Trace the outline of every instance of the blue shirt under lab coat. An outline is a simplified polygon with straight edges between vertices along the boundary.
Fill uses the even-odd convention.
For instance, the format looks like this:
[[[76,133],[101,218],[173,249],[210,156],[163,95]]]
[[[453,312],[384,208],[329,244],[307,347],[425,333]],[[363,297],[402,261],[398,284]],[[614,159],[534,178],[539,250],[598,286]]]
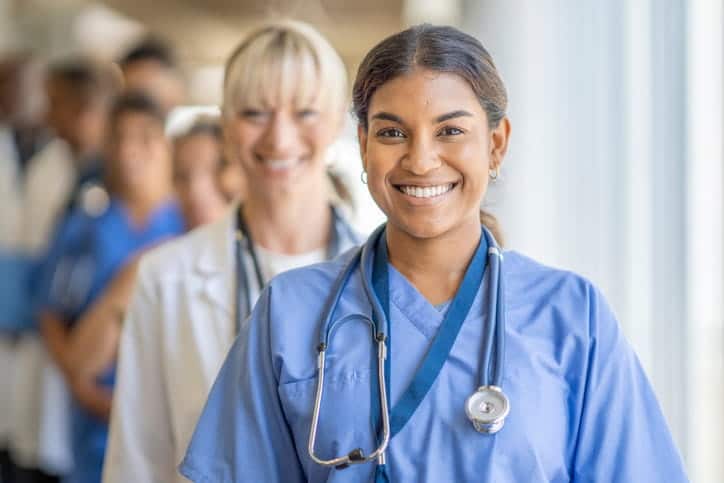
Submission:
[[[515,252],[506,252],[502,269],[506,284],[506,349],[503,388],[512,406],[502,431],[492,436],[476,432],[465,414],[464,403],[478,386],[488,279],[487,273],[472,307],[437,379],[404,428],[391,439],[387,452],[388,471],[392,482],[687,482],[683,466],[649,382],[604,298],[589,282],[574,274],[545,267]],[[334,281],[349,258],[349,254],[330,262],[292,271],[276,277],[262,295],[246,327],[235,342],[214,385],[179,471],[196,483],[249,482],[372,482],[376,465],[366,464],[339,470],[316,465],[306,453],[316,386],[316,370],[320,317]],[[353,317],[335,329],[327,354],[327,370],[316,448],[322,459],[342,455],[359,446],[368,454],[376,447],[370,420],[371,383],[376,377],[376,350],[368,326]],[[394,406],[409,384],[446,313],[435,308],[391,265],[389,271],[391,331],[391,401]],[[344,290],[333,321],[352,313],[372,313],[357,270]]]
[[[122,267],[140,250],[182,233],[184,229],[184,221],[176,203],[166,203],[154,212],[143,227],[134,226],[123,203],[113,199],[105,212],[98,216],[92,216],[79,209],[74,210],[58,231],[42,269],[40,294],[37,308],[42,311],[51,313],[72,326],[105,289]],[[106,422],[99,419],[76,404],[73,411],[73,448],[75,468],[65,481],[75,483],[96,483],[100,482],[108,428]],[[115,367],[101,378],[100,383],[108,387],[113,387]]]

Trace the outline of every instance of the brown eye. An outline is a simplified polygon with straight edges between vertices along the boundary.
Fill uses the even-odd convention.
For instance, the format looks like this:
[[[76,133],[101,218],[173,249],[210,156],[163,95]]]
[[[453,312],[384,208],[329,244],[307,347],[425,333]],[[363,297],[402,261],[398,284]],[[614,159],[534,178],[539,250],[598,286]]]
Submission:
[[[404,133],[400,130],[396,128],[387,128],[381,130],[377,132],[376,136],[383,138],[403,138],[405,137]]]
[[[455,127],[447,126],[449,127],[445,127],[440,130],[439,135],[444,136],[454,136],[459,135],[465,133],[460,129]]]

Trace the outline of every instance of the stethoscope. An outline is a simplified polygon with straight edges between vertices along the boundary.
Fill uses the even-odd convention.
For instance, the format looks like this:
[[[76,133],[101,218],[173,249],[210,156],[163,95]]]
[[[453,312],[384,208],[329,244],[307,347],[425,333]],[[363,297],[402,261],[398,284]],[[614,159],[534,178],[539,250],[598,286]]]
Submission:
[[[335,281],[321,318],[322,322],[319,341],[317,362],[318,376],[308,443],[308,454],[316,464],[343,469],[353,464],[361,464],[377,460],[379,467],[385,466],[385,453],[392,434],[390,413],[387,396],[386,375],[387,345],[389,329],[389,321],[380,303],[372,281],[373,254],[385,230],[384,224],[375,231],[368,242],[357,250]],[[368,324],[373,338],[377,345],[377,375],[378,397],[372,399],[379,407],[379,417],[380,429],[377,446],[371,453],[367,454],[359,447],[344,455],[328,459],[321,458],[314,452],[324,388],[326,350],[329,346],[331,334],[340,323],[353,318],[360,319]],[[510,410],[510,402],[501,387],[503,376],[505,316],[504,283],[502,272],[503,255],[490,232],[483,227],[482,231],[487,245],[487,253],[481,254],[481,258],[487,256],[489,275],[488,317],[483,339],[483,355],[481,363],[481,385],[465,402],[465,411],[475,430],[485,434],[495,434],[501,429]],[[332,318],[347,283],[359,265],[363,289],[372,309],[372,317],[359,313],[349,314],[338,320]],[[383,322],[378,325],[373,319]]]
[[[236,293],[235,298],[235,335],[240,332],[243,321],[251,312],[254,305],[254,300],[252,294],[252,289],[243,256],[245,244],[252,263],[256,285],[260,292],[266,284],[255,245],[244,217],[242,204],[239,204],[236,213],[235,248]],[[341,245],[340,230],[345,230],[351,241],[358,238],[342,218],[334,206],[330,205],[332,218],[327,249],[327,259],[338,255]]]

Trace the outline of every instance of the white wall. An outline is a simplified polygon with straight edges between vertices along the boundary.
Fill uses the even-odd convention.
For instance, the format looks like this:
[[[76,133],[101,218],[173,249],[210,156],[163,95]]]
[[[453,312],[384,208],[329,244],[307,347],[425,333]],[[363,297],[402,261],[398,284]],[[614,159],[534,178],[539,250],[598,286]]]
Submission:
[[[513,133],[511,150],[501,180],[490,193],[489,204],[500,217],[510,245],[547,263],[572,269],[591,278],[607,295],[654,386],[675,439],[687,463],[693,481],[721,481],[724,425],[723,315],[722,222],[724,218],[722,158],[722,20],[721,2],[672,0],[488,1],[464,1],[464,29],[478,36],[494,57],[509,89]]]

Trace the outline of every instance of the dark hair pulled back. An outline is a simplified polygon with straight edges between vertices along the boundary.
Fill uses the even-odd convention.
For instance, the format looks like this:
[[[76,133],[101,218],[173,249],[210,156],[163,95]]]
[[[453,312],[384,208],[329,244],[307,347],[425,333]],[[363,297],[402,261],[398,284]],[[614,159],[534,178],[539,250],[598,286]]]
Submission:
[[[507,95],[505,87],[490,54],[476,38],[452,27],[421,24],[407,29],[388,37],[375,46],[365,57],[360,65],[353,87],[353,109],[358,121],[366,131],[368,124],[368,117],[371,100],[376,90],[389,81],[400,76],[407,74],[418,68],[455,74],[467,81],[487,115],[488,124],[491,129],[496,128],[506,114],[507,104]],[[498,242],[502,245],[503,239],[499,224],[493,215],[481,210],[481,221],[493,234]]]

